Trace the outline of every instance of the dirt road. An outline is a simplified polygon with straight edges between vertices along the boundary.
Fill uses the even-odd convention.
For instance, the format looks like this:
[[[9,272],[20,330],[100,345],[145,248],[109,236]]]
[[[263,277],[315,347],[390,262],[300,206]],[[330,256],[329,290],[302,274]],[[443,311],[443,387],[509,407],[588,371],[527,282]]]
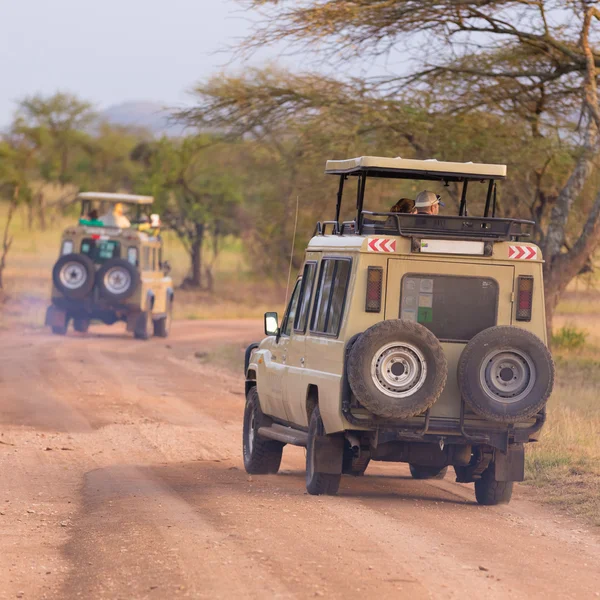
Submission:
[[[0,598],[265,598],[594,598],[600,596],[600,543],[598,534],[519,497],[508,507],[485,508],[474,505],[472,488],[453,483],[450,473],[442,482],[411,481],[404,466],[372,464],[364,478],[344,478],[338,497],[311,497],[305,494],[302,449],[286,449],[280,476],[246,476],[240,459],[243,400],[241,375],[200,362],[194,355],[228,342],[249,341],[260,336],[260,325],[253,321],[176,323],[170,340],[135,341],[115,328],[96,327],[88,336],[51,337],[47,332],[0,333]]]

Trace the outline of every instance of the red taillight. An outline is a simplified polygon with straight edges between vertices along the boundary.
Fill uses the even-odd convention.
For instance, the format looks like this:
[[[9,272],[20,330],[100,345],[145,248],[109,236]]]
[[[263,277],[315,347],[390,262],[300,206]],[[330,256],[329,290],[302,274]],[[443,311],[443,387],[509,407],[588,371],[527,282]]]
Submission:
[[[366,302],[366,312],[372,312],[377,313],[381,311],[382,291],[383,269],[380,267],[373,267],[368,267],[367,279]]]
[[[100,239],[100,235],[98,234],[92,234],[91,237],[93,240],[98,240]]]
[[[516,321],[531,321],[532,312],[533,290],[533,277],[529,276],[518,276],[517,281],[517,302]]]

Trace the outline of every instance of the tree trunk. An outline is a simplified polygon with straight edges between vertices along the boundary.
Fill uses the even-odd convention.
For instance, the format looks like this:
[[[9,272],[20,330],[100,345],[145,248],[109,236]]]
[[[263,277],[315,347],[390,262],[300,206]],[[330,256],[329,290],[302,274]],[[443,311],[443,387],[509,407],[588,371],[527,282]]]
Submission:
[[[46,231],[47,227],[46,216],[46,198],[43,192],[44,191],[40,191],[37,199],[38,215],[40,226],[42,231]]]
[[[13,239],[9,232],[13,214],[17,204],[14,199],[10,204],[6,222],[3,233],[2,248],[2,254],[0,257],[0,290],[4,288],[3,274],[6,264],[6,258],[12,244]],[[15,195],[15,199],[18,196],[18,191]]]
[[[204,232],[205,228],[204,224],[195,224],[195,238],[192,240],[190,253],[191,263],[191,276],[187,280],[188,287],[201,288],[202,284],[202,253],[204,238]]]

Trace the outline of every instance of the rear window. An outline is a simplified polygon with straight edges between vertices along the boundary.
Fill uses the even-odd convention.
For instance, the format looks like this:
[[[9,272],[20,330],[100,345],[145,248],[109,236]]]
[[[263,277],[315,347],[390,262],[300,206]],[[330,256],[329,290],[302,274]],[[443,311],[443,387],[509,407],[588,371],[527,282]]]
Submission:
[[[344,309],[347,289],[350,276],[351,264],[350,259],[323,259],[320,272],[317,292],[312,319],[311,331],[334,336],[338,336]]]
[[[87,255],[96,263],[101,263],[113,258],[118,258],[120,255],[120,244],[118,241],[110,240],[96,240],[89,238],[91,239],[83,239],[81,246],[81,253]]]
[[[419,274],[408,274],[403,277],[401,295],[400,318],[419,323],[426,327],[442,341],[467,342],[482,330],[497,325],[498,284],[494,279],[488,278]]]

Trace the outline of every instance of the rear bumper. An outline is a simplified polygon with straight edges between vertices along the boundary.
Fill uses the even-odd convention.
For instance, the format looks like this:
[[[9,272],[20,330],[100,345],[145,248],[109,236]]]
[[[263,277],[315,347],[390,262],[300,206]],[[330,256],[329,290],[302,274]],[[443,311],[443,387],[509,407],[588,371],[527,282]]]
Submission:
[[[136,306],[117,303],[113,304],[90,297],[78,300],[61,297],[52,297],[52,304],[48,309],[46,316],[46,325],[53,325],[55,320],[62,318],[95,319],[111,324],[119,320],[127,320],[127,316],[133,313],[139,312],[139,308],[136,312]],[[60,317],[56,315],[64,315],[64,317]]]

